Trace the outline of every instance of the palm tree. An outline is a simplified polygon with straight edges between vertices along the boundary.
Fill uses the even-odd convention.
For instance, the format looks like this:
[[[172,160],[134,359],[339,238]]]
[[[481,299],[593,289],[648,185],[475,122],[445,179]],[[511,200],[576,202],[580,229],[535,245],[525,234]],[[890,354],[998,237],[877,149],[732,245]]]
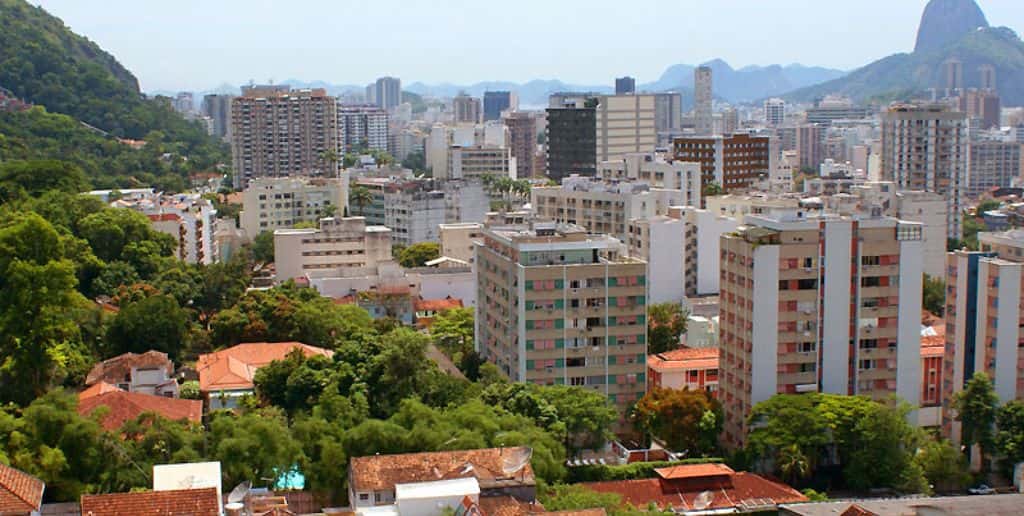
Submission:
[[[791,484],[799,480],[806,478],[810,473],[810,461],[797,444],[790,444],[779,451],[777,458],[777,466],[784,479]]]
[[[359,210],[358,215],[365,215],[364,210],[366,205],[373,202],[374,198],[373,194],[365,186],[356,186],[352,187],[349,193],[349,203],[358,206]]]

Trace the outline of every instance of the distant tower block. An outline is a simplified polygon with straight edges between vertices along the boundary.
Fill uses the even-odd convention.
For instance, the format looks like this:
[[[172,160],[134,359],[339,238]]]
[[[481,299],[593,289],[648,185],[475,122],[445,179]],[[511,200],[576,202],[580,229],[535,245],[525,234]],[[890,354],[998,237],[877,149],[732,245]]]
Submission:
[[[996,70],[994,66],[989,64],[979,66],[978,70],[980,82],[979,84],[979,88],[986,91],[990,91],[994,92],[997,88],[996,83]]]
[[[963,88],[963,83],[962,62],[954,58],[946,60],[943,64],[945,81],[945,86],[947,93],[951,95]]]
[[[694,115],[695,129],[697,135],[709,135],[713,133],[713,121],[712,104],[713,100],[712,69],[707,66],[700,66],[694,70],[694,96],[695,100]]]

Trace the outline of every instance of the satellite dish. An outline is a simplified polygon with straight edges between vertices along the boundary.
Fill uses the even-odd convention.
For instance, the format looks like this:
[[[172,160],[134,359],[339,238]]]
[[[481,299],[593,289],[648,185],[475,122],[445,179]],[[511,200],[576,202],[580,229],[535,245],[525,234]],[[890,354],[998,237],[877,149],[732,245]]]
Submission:
[[[508,456],[503,459],[502,470],[505,475],[511,476],[523,469],[530,461],[532,456],[532,448],[525,447],[523,448],[518,448]]]
[[[693,504],[695,510],[703,510],[708,508],[712,504],[713,498],[713,493],[710,491],[703,491],[695,498]]]
[[[235,487],[228,496],[228,503],[242,503],[251,490],[251,481],[244,481]]]

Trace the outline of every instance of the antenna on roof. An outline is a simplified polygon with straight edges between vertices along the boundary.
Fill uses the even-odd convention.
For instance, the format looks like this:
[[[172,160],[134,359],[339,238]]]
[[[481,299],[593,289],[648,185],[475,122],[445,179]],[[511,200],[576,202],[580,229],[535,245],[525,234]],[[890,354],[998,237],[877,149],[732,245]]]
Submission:
[[[703,491],[695,498],[693,504],[695,510],[703,510],[708,508],[712,504],[713,498],[713,493],[710,491]]]
[[[521,448],[517,448],[515,452],[503,458],[502,470],[505,475],[510,476],[520,471],[529,463],[532,456],[532,448],[526,447]]]
[[[228,496],[228,503],[242,503],[248,495],[251,489],[251,482],[247,480],[237,485]]]

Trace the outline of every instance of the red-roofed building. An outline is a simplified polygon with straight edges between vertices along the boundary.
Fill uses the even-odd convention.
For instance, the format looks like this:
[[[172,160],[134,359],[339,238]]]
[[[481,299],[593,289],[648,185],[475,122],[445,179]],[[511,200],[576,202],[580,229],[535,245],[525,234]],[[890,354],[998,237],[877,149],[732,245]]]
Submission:
[[[40,479],[16,469],[0,464],[0,515],[25,516],[37,513],[41,507],[45,485]]]
[[[273,343],[262,342],[258,343],[244,343],[213,353],[200,355],[196,367],[199,377],[200,389],[206,397],[209,409],[235,408],[240,397],[253,393],[254,389],[253,378],[257,370],[275,360],[283,360],[292,350],[299,349],[307,357],[317,356],[332,357],[333,351],[297,342],[281,342]]]
[[[655,470],[659,477],[646,479],[585,483],[580,485],[598,492],[619,494],[624,502],[640,508],[654,502],[660,509],[678,512],[701,510],[752,512],[776,510],[778,504],[808,501],[805,496],[789,486],[746,472],[736,472],[722,464],[695,464],[674,466]]]
[[[112,384],[126,391],[172,397],[178,397],[178,384],[173,376],[174,370],[173,364],[166,353],[153,350],[141,354],[131,353],[125,353],[99,363],[90,370],[85,382],[88,387],[101,382]]]
[[[81,516],[127,516],[132,515],[173,516],[214,516],[220,514],[220,506],[215,488],[107,494],[101,495],[82,495],[81,500]]]
[[[662,353],[651,355],[647,358],[648,375],[648,390],[656,387],[676,389],[705,390],[713,395],[718,391],[718,375],[719,353],[718,348],[688,348],[684,347]]]
[[[103,406],[107,412],[100,422],[105,430],[116,430],[126,422],[137,418],[144,413],[152,412],[170,420],[185,420],[192,423],[200,424],[203,408],[202,401],[181,399],[125,391],[105,382],[99,382],[79,394],[78,413],[83,416],[88,416]]]
[[[437,314],[451,309],[464,307],[462,301],[449,296],[443,299],[419,299],[414,302],[414,318],[416,327],[421,329],[430,327]]]

